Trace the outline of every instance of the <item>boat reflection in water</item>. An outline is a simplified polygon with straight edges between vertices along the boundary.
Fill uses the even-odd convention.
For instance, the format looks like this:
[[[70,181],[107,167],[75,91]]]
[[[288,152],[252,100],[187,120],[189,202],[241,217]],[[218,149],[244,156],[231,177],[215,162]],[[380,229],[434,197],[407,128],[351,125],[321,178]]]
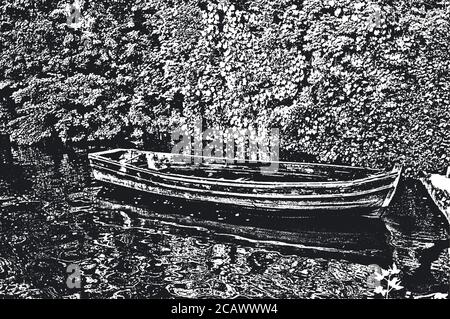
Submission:
[[[367,281],[374,271],[368,264],[377,264],[385,268],[395,262],[401,271],[402,290],[394,298],[403,298],[409,291],[413,295],[448,291],[449,258],[448,249],[448,224],[429,198],[422,184],[416,181],[402,181],[390,206],[385,210],[381,220],[340,217],[311,219],[303,218],[284,219],[258,215],[253,212],[241,210],[223,211],[222,206],[190,205],[150,199],[131,190],[100,188],[97,180],[93,179],[87,151],[71,152],[28,147],[24,148],[0,148],[4,156],[0,166],[0,222],[2,229],[0,240],[0,297],[47,298],[63,297],[104,298],[171,298],[175,297],[210,298],[373,298],[375,293]],[[67,267],[76,263],[83,271],[83,290],[79,292],[66,287]]]
[[[270,216],[248,210],[236,210],[224,209],[218,205],[180,202],[172,201],[137,193],[121,187],[106,186],[97,194],[95,201],[101,208],[111,212],[118,211],[125,212],[129,216],[135,215],[143,217],[149,223],[169,223],[173,226],[189,229],[190,235],[197,232],[203,237],[205,232],[209,233],[215,237],[220,237],[220,241],[245,242],[245,245],[253,245],[260,248],[274,248],[285,253],[293,253],[316,258],[316,257],[345,259],[354,262],[365,264],[390,265],[392,258],[392,251],[388,243],[389,233],[382,219],[374,218],[333,216],[327,217],[280,217]]]

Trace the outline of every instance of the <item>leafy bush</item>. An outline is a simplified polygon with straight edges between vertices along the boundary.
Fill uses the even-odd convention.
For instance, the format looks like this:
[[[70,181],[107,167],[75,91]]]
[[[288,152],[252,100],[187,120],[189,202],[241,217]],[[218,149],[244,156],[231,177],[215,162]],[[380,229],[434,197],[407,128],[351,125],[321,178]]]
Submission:
[[[421,170],[441,170],[448,165],[450,154],[450,58],[450,13],[445,4],[422,0],[367,1],[333,0],[193,0],[85,1],[81,3],[82,20],[78,27],[70,27],[66,25],[65,1],[22,1],[4,0],[0,6],[0,89],[8,82],[8,90],[1,90],[0,118],[7,121],[14,140],[28,145],[50,137],[69,143],[130,138],[141,141],[168,132],[202,115],[205,126],[260,128],[278,127],[281,131],[281,149],[295,153],[309,153],[321,161],[380,167],[404,162],[409,173],[414,174]]]

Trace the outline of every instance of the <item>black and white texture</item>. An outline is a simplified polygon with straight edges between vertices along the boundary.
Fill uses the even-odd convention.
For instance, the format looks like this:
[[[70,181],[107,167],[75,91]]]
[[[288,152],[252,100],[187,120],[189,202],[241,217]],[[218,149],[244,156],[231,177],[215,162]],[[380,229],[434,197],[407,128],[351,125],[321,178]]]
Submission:
[[[373,1],[295,0],[138,0],[57,1],[3,0],[0,8],[0,297],[5,298],[237,298],[449,298],[449,256],[450,60],[450,2],[418,0]],[[88,154],[119,148],[170,153],[182,137],[180,131],[195,143],[200,130],[202,150],[205,145],[221,145],[227,132],[248,132],[242,145],[242,157],[252,159],[252,143],[261,146],[261,140],[276,131],[276,160],[270,154],[265,161],[311,162],[337,166],[325,176],[340,176],[344,166],[363,167],[386,172],[402,166],[402,177],[395,185],[395,197],[370,219],[356,214],[279,214],[273,201],[267,211],[199,201],[183,201],[102,183],[95,178]],[[300,174],[311,182],[312,171],[260,174],[276,186],[280,179]],[[244,165],[245,176],[222,175],[213,182],[218,185],[231,178],[247,185],[256,176]],[[392,180],[386,185],[375,182],[365,189],[352,184],[358,192],[391,190]],[[191,191],[185,181],[176,181],[180,196]],[[117,167],[117,176],[125,176],[130,158]],[[317,191],[300,189],[293,196],[315,196]],[[215,170],[202,170],[203,178],[215,179]],[[260,186],[252,196],[257,198],[266,186]],[[231,192],[213,187],[204,191]],[[149,161],[143,169],[151,169]]]

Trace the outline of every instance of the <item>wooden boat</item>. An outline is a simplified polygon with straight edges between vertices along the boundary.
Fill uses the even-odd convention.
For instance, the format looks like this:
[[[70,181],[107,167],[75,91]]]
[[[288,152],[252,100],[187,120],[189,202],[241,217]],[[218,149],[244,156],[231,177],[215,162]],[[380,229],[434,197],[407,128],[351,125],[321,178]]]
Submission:
[[[421,183],[423,184],[427,191],[430,197],[436,206],[446,219],[450,225],[450,166],[447,170],[447,175],[432,174],[420,179]]]
[[[388,172],[379,170],[348,166],[295,162],[276,162],[264,161],[252,162],[233,159],[164,153],[126,149],[116,149],[88,154],[95,180],[177,200],[185,200],[236,206],[249,209],[297,215],[301,212],[315,215],[319,213],[345,212],[368,216],[380,216],[380,208],[388,206],[394,196],[401,174],[401,167],[396,167]],[[266,169],[274,163],[279,167],[276,171]]]

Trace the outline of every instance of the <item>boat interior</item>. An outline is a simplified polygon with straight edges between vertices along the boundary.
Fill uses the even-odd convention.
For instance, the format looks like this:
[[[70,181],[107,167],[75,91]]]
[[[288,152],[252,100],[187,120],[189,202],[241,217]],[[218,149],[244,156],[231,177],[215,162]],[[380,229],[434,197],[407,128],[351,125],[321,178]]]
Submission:
[[[121,150],[107,151],[100,154],[102,158],[111,160],[122,165],[126,164],[145,169],[153,170],[164,173],[194,176],[202,178],[247,181],[280,182],[299,182],[342,181],[363,178],[375,175],[379,175],[382,171],[373,169],[336,165],[332,165],[313,163],[254,161],[246,159],[215,157],[209,157],[179,154],[164,153],[129,149],[119,149]]]

